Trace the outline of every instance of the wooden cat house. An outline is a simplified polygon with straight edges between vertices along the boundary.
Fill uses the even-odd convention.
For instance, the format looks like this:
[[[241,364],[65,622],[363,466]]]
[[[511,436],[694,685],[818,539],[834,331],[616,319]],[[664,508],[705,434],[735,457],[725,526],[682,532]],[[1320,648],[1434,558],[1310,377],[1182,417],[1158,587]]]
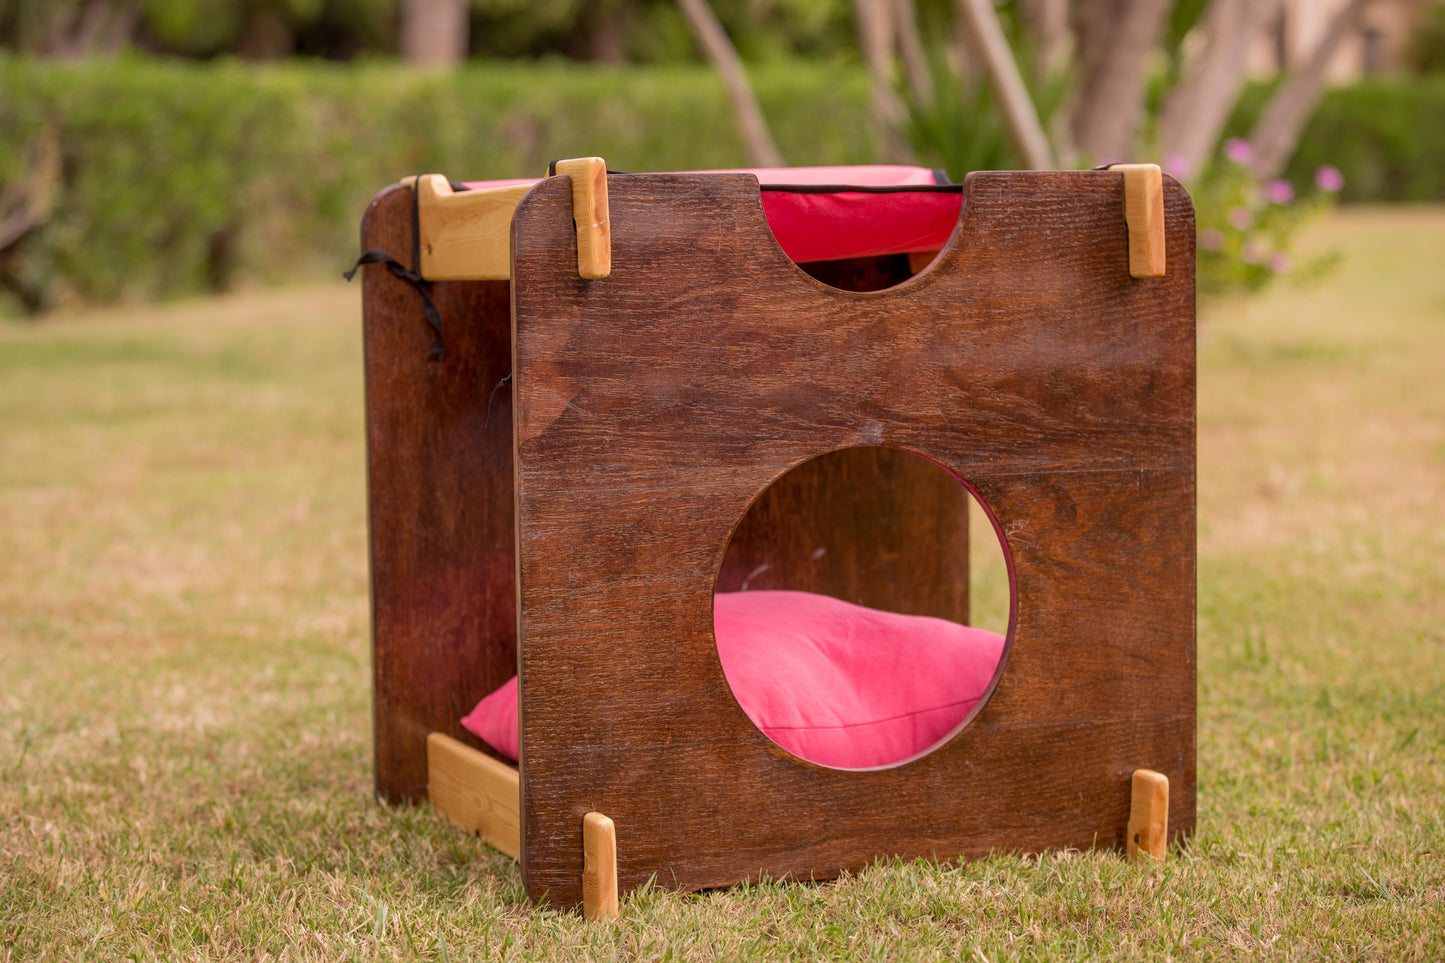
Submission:
[[[953,858],[1098,846],[1156,852],[1195,824],[1195,317],[1193,208],[1185,190],[1150,165],[1075,172],[978,172],[959,185],[868,170],[618,174],[594,159],[561,162],[542,180],[461,186],[430,174],[382,190],[364,217],[364,324],[374,642],[376,787],[388,801],[429,798],[452,818],[519,859],[532,897],[606,916],[622,894],[645,883],[696,890],[760,877],[827,878],[888,856]],[[789,567],[796,587],[837,596],[842,575],[790,550],[827,537],[866,604],[967,623],[967,527],[932,474],[900,466],[897,452],[968,485],[985,507],[1006,553],[1012,608],[1002,657],[978,703],[940,745],[894,765],[848,770],[799,759],[756,727],[728,686],[714,635],[714,597],[762,566]],[[513,766],[458,724],[480,697],[516,677],[518,762]],[[836,518],[810,507],[861,485],[868,509]],[[800,229],[822,245],[799,257],[784,235]],[[833,201],[856,208],[819,228]],[[888,218],[933,219],[913,233]]]

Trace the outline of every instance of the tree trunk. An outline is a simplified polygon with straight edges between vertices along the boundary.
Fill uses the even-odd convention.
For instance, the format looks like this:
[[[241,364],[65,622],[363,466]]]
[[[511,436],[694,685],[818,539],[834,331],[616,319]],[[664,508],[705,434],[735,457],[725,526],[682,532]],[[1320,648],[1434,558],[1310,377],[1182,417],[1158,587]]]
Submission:
[[[1081,0],[1074,6],[1078,81],[1077,92],[1070,118],[1074,144],[1096,164],[1127,159],[1135,151],[1135,140],[1145,104],[1148,59],[1157,47],[1173,0]]]
[[[1207,14],[1204,26],[1206,37],[1204,48],[1183,79],[1167,97],[1161,116],[1159,138],[1162,149],[1177,158],[1176,163],[1186,176],[1199,171],[1208,162],[1246,81],[1247,58],[1250,45],[1278,11],[1279,0],[1214,0]]]
[[[1019,0],[1019,15],[1025,31],[1032,40],[1036,54],[1035,73],[1036,80],[1045,80],[1048,76],[1066,65],[1070,51],[1068,13],[1068,0]]]
[[[428,67],[450,67],[459,64],[466,58],[468,47],[468,19],[469,5],[467,0],[402,0],[399,43],[402,60],[412,65]]]
[[[932,76],[918,26],[916,6],[914,0],[893,0],[893,12],[898,35],[899,48],[902,58],[909,87],[916,102],[923,105],[931,105],[934,99],[934,88]]]
[[[871,111],[883,143],[883,156],[888,162],[908,161],[908,152],[898,134],[904,117],[904,108],[893,88],[891,70],[895,45],[895,21],[892,0],[853,0],[860,44],[870,75]]]
[[[705,54],[721,74],[738,120],[745,145],[753,165],[759,167],[781,167],[787,165],[774,142],[765,118],[748,82],[744,67],[724,29],[705,0],[677,0],[678,5],[688,22]]]
[[[107,0],[85,0],[78,10],[62,12],[59,16],[53,16],[40,50],[41,56],[59,59],[78,59],[97,54],[111,55],[119,52],[132,40],[140,17],[139,4],[134,0],[118,3]]]
[[[1323,90],[1330,61],[1370,0],[1350,0],[1335,16],[1305,65],[1293,74],[1273,96],[1250,133],[1250,139],[1255,151],[1250,170],[1260,179],[1274,178],[1281,173],[1296,149],[1299,137]]]
[[[1037,170],[1052,169],[1054,165],[1053,155],[1034,106],[990,0],[955,0],[958,14],[969,41],[970,52],[983,63],[1008,133],[1026,168]]]
[[[0,252],[4,251],[35,227],[42,225],[50,218],[61,177],[61,154],[59,133],[54,125],[47,123],[33,144],[26,147],[21,154],[25,169],[22,175],[0,188]]]

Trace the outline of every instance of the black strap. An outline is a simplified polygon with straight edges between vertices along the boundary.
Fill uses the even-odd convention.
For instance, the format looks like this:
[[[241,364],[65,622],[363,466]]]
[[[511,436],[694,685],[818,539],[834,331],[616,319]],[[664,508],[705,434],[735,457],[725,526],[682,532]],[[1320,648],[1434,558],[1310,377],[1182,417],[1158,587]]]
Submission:
[[[379,249],[370,249],[363,252],[350,270],[344,272],[343,277],[350,282],[361,266],[374,263],[384,264],[394,276],[412,285],[421,297],[424,317],[434,332],[434,339],[428,356],[429,360],[439,360],[444,357],[443,329],[441,316],[431,297],[431,284],[420,275],[419,193],[413,184],[412,225],[412,262],[414,266],[409,269],[387,252]]]

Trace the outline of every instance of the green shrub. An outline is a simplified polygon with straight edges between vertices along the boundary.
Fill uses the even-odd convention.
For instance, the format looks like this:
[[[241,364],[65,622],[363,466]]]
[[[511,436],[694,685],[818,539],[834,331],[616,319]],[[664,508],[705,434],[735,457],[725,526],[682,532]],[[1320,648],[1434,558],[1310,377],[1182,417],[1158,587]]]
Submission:
[[[1445,156],[1445,75],[1368,80],[1327,90],[1302,135],[1301,142],[1284,175],[1299,190],[1308,190],[1319,167],[1336,167],[1344,174],[1343,203],[1445,201],[1445,167],[1439,160]],[[1262,85],[1248,90],[1230,123],[1230,132],[1243,137],[1258,117],[1270,91]]]
[[[721,82],[705,67],[616,69],[565,64],[474,65],[454,74],[422,73],[383,63],[353,67],[300,63],[261,68],[226,61],[200,65],[133,59],[70,65],[0,57],[0,192],[24,179],[26,151],[51,130],[59,135],[62,181],[50,218],[0,257],[0,279],[11,295],[9,309],[41,310],[69,296],[89,300],[163,296],[224,288],[239,277],[267,281],[341,270],[356,249],[357,226],[365,203],[378,189],[409,173],[440,171],[460,180],[540,175],[556,157],[600,155],[615,169],[638,171],[740,166],[747,162]],[[867,121],[867,80],[858,72],[781,65],[758,71],[757,86],[781,147],[793,164],[864,163],[877,160]]]
[[[1197,240],[1197,288],[1202,295],[1259,290],[1281,275],[1316,276],[1334,263],[1333,255],[1320,255],[1298,264],[1290,251],[1295,233],[1303,224],[1332,208],[1339,185],[1340,172],[1332,168],[1321,168],[1308,190],[1298,191],[1285,179],[1259,182],[1247,168],[1253,157],[1253,147],[1239,138],[1227,139],[1221,156],[1190,183],[1196,214]]]
[[[131,58],[68,64],[0,56],[0,223],[28,180],[40,144],[58,144],[60,181],[48,219],[0,253],[0,312],[39,311],[67,299],[153,298],[223,288],[238,280],[265,282],[334,273],[355,253],[358,220],[370,195],[405,174],[438,170],[460,180],[539,175],[554,158],[599,154],[615,169],[636,171],[741,166],[747,162],[730,106],[715,72],[701,66],[611,68],[563,63],[475,63],[454,74],[416,72],[386,62],[344,66],[301,62],[259,67],[222,60],[201,64]],[[1303,192],[1320,165],[1333,165],[1345,173],[1344,201],[1445,199],[1445,77],[1362,83],[1327,93],[1286,176]],[[859,68],[817,63],[783,63],[755,69],[754,83],[785,157],[797,165],[875,162],[879,141],[870,124],[867,80]],[[1004,156],[1001,135],[961,102],[958,116],[933,133],[927,160],[954,143],[956,156]],[[1247,131],[1267,92],[1255,87],[1233,121],[1235,132]]]

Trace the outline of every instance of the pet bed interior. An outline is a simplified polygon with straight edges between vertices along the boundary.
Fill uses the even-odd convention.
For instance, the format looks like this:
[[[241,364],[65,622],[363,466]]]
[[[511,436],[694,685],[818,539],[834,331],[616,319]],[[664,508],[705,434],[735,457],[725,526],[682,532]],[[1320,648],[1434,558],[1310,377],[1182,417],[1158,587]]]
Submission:
[[[717,593],[713,601],[719,657],[732,692],[751,721],[778,745],[804,760],[836,768],[861,769],[895,764],[932,749],[963,723],[985,693],[1002,656],[1005,636],[943,619],[881,611],[813,592],[773,591]],[[517,681],[515,676],[481,700],[461,724],[509,760],[518,757]]]

